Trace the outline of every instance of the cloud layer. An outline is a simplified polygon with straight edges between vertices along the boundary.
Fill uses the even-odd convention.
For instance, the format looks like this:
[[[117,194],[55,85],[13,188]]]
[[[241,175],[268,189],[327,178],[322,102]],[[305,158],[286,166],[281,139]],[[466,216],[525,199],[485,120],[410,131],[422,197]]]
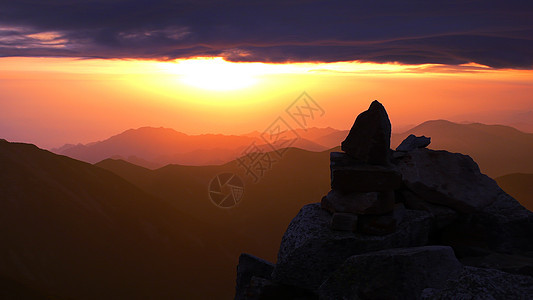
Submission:
[[[473,62],[497,68],[533,68],[533,2],[529,1],[352,1],[273,0],[265,1],[250,0],[246,1],[94,0],[56,0],[52,1],[32,0],[0,0],[0,56],[54,56],[104,58],[136,58],[169,59],[199,56],[221,56],[230,61],[291,62],[317,61],[326,62],[359,60],[373,62],[397,62],[411,64],[429,63],[458,64]]]

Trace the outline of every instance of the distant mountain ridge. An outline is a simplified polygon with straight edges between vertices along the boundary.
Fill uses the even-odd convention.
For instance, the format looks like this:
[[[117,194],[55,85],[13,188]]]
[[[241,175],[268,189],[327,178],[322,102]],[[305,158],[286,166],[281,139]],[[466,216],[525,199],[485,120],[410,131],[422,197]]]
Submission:
[[[68,144],[50,151],[91,163],[95,163],[111,157],[118,158],[133,162],[149,168],[155,168],[164,166],[168,164],[199,165],[223,164],[239,157],[246,148],[253,144],[266,151],[272,150],[261,137],[261,133],[255,132],[245,135],[204,134],[200,135],[188,135],[169,128],[142,127],[137,129],[130,129],[105,140],[84,145],[80,144],[76,145]],[[299,137],[291,146],[297,147],[313,151],[325,151],[327,147],[304,138],[306,136],[313,137],[321,132],[328,133],[334,130],[330,128],[323,129],[311,128],[306,131],[300,129],[295,131]],[[286,147],[282,143],[274,144],[274,148]],[[288,138],[293,139],[295,135],[287,134]]]
[[[170,164],[202,166],[207,165],[222,165],[239,157],[252,144],[262,151],[273,151],[272,147],[263,140],[260,132],[252,132],[242,135],[223,135],[219,134],[189,135],[167,128],[142,127],[138,129],[131,129],[105,140],[85,145],[68,145],[52,150],[56,153],[92,163],[96,163],[108,158],[121,159],[147,168],[154,169]],[[443,120],[431,120],[423,123],[401,134],[392,134],[390,147],[394,148],[410,134],[423,135],[432,137],[431,149],[442,149],[471,155],[480,166],[483,172],[492,177],[500,176],[511,173],[533,173],[533,161],[528,157],[533,151],[533,134],[525,133],[511,127],[500,125],[486,125],[478,123],[461,124]],[[300,129],[294,130],[299,138],[294,143],[284,144],[282,139],[273,145],[275,150],[289,146],[311,151],[319,152],[339,146],[349,131],[330,128],[310,128],[306,130]],[[292,138],[297,135],[286,134],[287,138]]]
[[[531,159],[531,153],[533,153],[533,134],[529,133],[525,133],[511,127],[500,125],[487,125],[478,123],[466,124],[459,124],[444,120],[435,120],[425,122],[402,134],[393,134],[391,141],[391,146],[395,147],[411,133],[418,136],[423,135],[431,137],[431,143],[428,148],[438,150],[444,150],[466,154],[472,157],[478,164],[483,172],[493,178],[507,174],[520,172],[525,173],[533,173],[533,159]]]

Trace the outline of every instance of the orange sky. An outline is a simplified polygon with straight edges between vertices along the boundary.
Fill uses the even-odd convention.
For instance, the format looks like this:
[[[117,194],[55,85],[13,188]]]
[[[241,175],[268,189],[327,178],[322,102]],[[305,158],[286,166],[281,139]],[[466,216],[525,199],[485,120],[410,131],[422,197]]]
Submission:
[[[372,99],[378,99],[386,106],[395,130],[407,129],[407,125],[440,118],[449,119],[458,115],[533,110],[533,71],[509,70],[496,70],[473,64],[455,67],[439,65],[410,66],[393,64],[365,64],[356,62],[323,64],[290,64],[228,63],[219,58],[187,60],[170,62],[111,60],[81,60],[57,58],[0,58],[0,138],[34,143],[42,147],[55,147],[67,143],[89,142],[104,139],[127,129],[145,126],[169,127],[190,134],[213,133],[243,133],[267,128],[305,90],[325,111],[324,116],[311,121],[311,126],[349,129],[358,113],[367,108]]]

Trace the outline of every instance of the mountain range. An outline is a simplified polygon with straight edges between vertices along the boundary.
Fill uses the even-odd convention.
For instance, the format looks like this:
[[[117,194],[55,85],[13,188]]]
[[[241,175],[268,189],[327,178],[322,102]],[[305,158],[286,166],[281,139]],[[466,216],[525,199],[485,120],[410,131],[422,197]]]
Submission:
[[[157,128],[145,127],[137,129],[131,129],[102,141],[83,145],[68,145],[52,150],[53,152],[91,163],[96,163],[108,158],[121,159],[151,169],[155,169],[170,164],[201,166],[210,165],[221,165],[237,158],[242,155],[250,145],[256,145],[262,152],[287,147],[287,140],[281,140],[270,148],[260,131],[242,135],[223,135],[219,134],[189,135],[167,128]],[[410,134],[423,135],[432,137],[431,149],[441,149],[470,155],[479,165],[483,172],[494,178],[512,173],[533,173],[533,162],[530,158],[530,153],[533,153],[533,134],[525,133],[511,127],[500,125],[486,125],[478,123],[466,124],[455,123],[444,120],[435,120],[425,122],[400,134],[392,134],[391,145],[393,149]],[[296,134],[286,135],[297,139],[288,141],[290,146],[310,151],[318,152],[337,147],[346,136],[348,131],[329,128],[296,129]]]
[[[239,250],[233,242],[241,240],[237,232],[227,236],[219,234],[213,227],[178,210],[164,201],[147,193],[113,173],[90,164],[54,154],[29,144],[11,143],[0,139],[0,221],[2,246],[0,250],[0,286],[10,286],[0,294],[10,299],[25,299],[40,295],[60,299],[139,299],[214,298],[219,296],[230,297],[233,280],[227,273],[235,264],[232,254]],[[198,282],[209,282],[210,289],[202,289]]]
[[[0,236],[6,245],[0,249],[0,286],[10,286],[5,291],[21,298],[52,296],[59,299],[154,298],[232,298],[238,254],[242,252],[254,253],[274,262],[281,238],[290,221],[303,205],[319,201],[329,191],[329,151],[339,151],[339,146],[325,151],[310,151],[293,147],[265,153],[271,160],[255,178],[236,160],[216,165],[192,166],[172,164],[152,170],[121,159],[107,158],[93,165],[37,148],[29,144],[11,143],[0,139],[0,171],[1,211],[0,226],[11,229],[0,232]],[[458,124],[445,121],[428,121],[401,135],[392,135],[394,147],[410,132],[431,136],[433,149],[452,148],[456,153],[465,148],[486,161],[479,163],[482,169],[511,173],[518,169],[533,173],[527,151],[531,153],[531,135],[508,127],[477,124]],[[210,198],[213,180],[220,174],[236,174],[243,182],[244,191],[241,201],[232,208],[218,208]],[[515,174],[497,178],[499,185],[529,208],[531,177]],[[312,145],[338,145],[347,132],[333,129],[314,129],[300,135]],[[130,130],[125,137],[140,136],[153,138],[154,132],[161,132],[158,147],[175,145],[167,141],[168,136],[188,137],[171,130],[145,127],[139,134],[138,130]],[[262,134],[255,132],[242,136],[233,136],[226,145],[222,141],[226,136],[219,136],[219,145],[246,146],[245,142],[259,140]],[[78,149],[112,149],[111,145],[119,145],[125,149],[124,136],[119,135],[105,141],[83,146]],[[135,143],[126,144],[133,148],[141,146],[138,154],[158,155],[158,148],[141,139],[132,138]],[[210,147],[207,136],[197,137],[199,145]],[[62,151],[75,148],[66,146]],[[491,157],[490,150],[497,151]]]
[[[323,151],[329,148],[309,140],[337,131],[331,128],[311,128],[307,130],[297,129],[286,135],[287,139],[280,139],[271,146],[265,133],[256,132],[240,135],[207,134],[197,135],[188,135],[169,128],[142,127],[137,129],[130,129],[104,140],[83,145],[67,144],[58,148],[51,149],[52,152],[91,163],[96,163],[108,158],[122,159],[152,169],[162,167],[169,164],[192,165],[207,165],[222,164],[238,158],[246,148],[253,144],[264,151],[270,151],[274,149],[285,148],[288,142],[291,146],[313,151]]]

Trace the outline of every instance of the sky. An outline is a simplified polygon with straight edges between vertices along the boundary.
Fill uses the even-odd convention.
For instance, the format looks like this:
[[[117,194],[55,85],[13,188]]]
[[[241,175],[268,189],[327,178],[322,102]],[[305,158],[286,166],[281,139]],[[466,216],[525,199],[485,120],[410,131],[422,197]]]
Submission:
[[[45,148],[56,147],[66,143],[84,143],[104,139],[127,129],[145,126],[168,127],[190,134],[213,133],[238,134],[266,128],[305,91],[323,109],[324,115],[313,120],[310,126],[349,129],[356,115],[376,99],[385,104],[396,132],[430,119],[453,119],[471,121],[499,122],[499,115],[528,115],[533,109],[533,5],[531,1],[324,1],[289,0],[285,1],[134,1],[122,0],[38,1],[34,0],[0,1],[0,138],[34,143]]]

